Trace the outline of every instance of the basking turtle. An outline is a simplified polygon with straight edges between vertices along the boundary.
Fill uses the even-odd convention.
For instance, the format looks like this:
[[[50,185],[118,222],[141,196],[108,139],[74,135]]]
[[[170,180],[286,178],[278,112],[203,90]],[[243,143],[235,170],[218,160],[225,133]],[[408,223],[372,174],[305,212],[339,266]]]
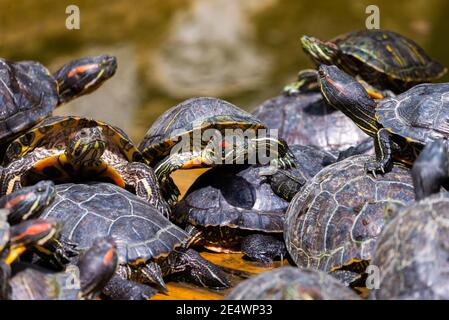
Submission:
[[[376,102],[368,96],[362,86],[353,78],[335,66],[321,65],[319,69],[320,77],[320,82],[322,93],[328,102],[344,113],[358,125],[364,132],[373,137],[376,153],[376,160],[367,163],[366,169],[374,173],[378,171],[384,172],[389,170],[393,159],[411,165],[422,147],[428,142],[440,138],[449,137],[449,128],[447,124],[449,120],[449,83],[429,84],[420,84],[393,98],[387,98]]]
[[[233,166],[224,166],[213,168],[200,176],[190,188],[185,196],[172,210],[172,221],[185,228],[195,239],[191,242],[198,245],[202,245],[211,250],[221,252],[241,251],[253,260],[262,261],[271,261],[278,258],[286,257],[287,254],[282,236],[284,220],[284,215],[288,205],[286,201],[275,195],[265,177],[259,174],[263,167],[255,166],[237,165]]]
[[[0,96],[0,109],[3,110],[0,116],[0,144],[7,142],[16,135],[30,128],[51,114],[54,108],[75,98],[93,91],[115,74],[117,66],[116,58],[106,55],[82,58],[68,63],[52,74],[40,63],[32,61],[24,61],[16,62],[0,59]]]
[[[56,186],[57,193],[55,199],[42,213],[41,217],[54,219],[64,224],[60,235],[77,246],[78,250],[83,251],[91,247],[95,238],[111,236],[116,241],[119,264],[116,274],[106,286],[103,293],[112,298],[142,299],[152,295],[157,291],[141,284],[156,284],[166,290],[163,276],[181,274],[188,280],[202,286],[206,286],[222,288],[228,286],[228,281],[223,272],[216,266],[202,258],[196,251],[186,248],[190,239],[189,235],[160,214],[154,207],[133,194],[115,185],[107,183],[95,183],[91,184],[61,184]]]
[[[163,214],[168,215],[169,210],[168,205],[160,194],[158,182],[152,169],[141,161],[141,155],[126,134],[118,128],[100,121],[72,116],[47,118],[37,126],[21,136],[12,141],[6,151],[3,164],[5,166],[2,176],[2,194],[8,194],[24,186],[31,185],[40,180],[50,179],[58,183],[67,182],[90,181],[94,180],[111,182],[119,186],[133,191],[140,197],[157,207]]]
[[[413,177],[418,201],[405,208],[401,209],[391,221],[385,227],[378,239],[371,264],[379,270],[378,287],[374,286],[370,293],[370,297],[376,299],[445,299],[449,299],[449,279],[447,271],[449,267],[449,192],[433,193],[438,192],[444,177],[448,178],[448,159],[446,142],[436,141],[425,147],[416,161],[413,170]]]
[[[32,265],[21,264],[14,269],[15,274],[11,279],[9,283],[11,287],[11,300],[64,300],[95,299],[101,292],[103,288],[109,280],[114,274],[118,260],[115,242],[110,238],[101,238],[94,241],[92,247],[82,254],[78,261],[77,265],[70,265],[62,272],[55,273]]]
[[[224,298],[228,300],[358,300],[359,298],[352,290],[346,287],[336,279],[321,271],[310,269],[303,269],[291,267],[283,267],[264,272],[240,283]]]
[[[447,70],[444,66],[430,58],[424,50],[413,41],[395,32],[380,30],[362,30],[341,35],[329,41],[323,41],[313,37],[305,36],[301,38],[302,47],[318,67],[320,64],[335,65],[355,77],[357,76],[376,88],[391,90],[396,93],[401,93],[417,84],[431,82],[443,76]],[[288,88],[288,92],[295,92],[305,85],[310,88],[311,71],[300,73],[298,83]]]
[[[369,140],[367,135],[357,128],[355,124],[342,113],[330,105],[325,101],[320,93],[307,93],[293,96],[287,96],[283,95],[267,100],[252,112],[254,116],[266,124],[269,128],[278,130],[279,137],[284,139],[289,145],[298,144],[313,146],[317,147],[326,151],[341,151]],[[366,151],[370,150],[368,145]]]
[[[289,152],[287,144],[270,133],[265,125],[250,114],[227,102],[216,98],[201,97],[187,100],[171,108],[158,118],[148,131],[139,145],[139,149],[155,170],[156,175],[160,181],[163,192],[170,204],[176,203],[179,195],[179,191],[170,176],[173,171],[180,169],[187,169],[195,167],[212,167],[219,164],[248,163],[252,164],[274,162],[279,166],[286,168],[292,166],[292,156]],[[270,154],[259,152],[264,149]]]
[[[372,256],[373,249],[377,238],[384,226],[384,217],[387,210],[393,206],[406,205],[414,200],[414,192],[410,170],[398,164],[394,166],[391,171],[382,176],[375,177],[366,173],[364,167],[370,156],[365,155],[351,157],[325,167],[303,186],[300,192],[295,195],[287,210],[284,232],[284,237],[288,251],[296,264],[300,267],[318,269],[323,271],[332,272],[339,278],[348,276],[348,283],[353,282],[348,274],[353,275],[355,280],[359,273],[363,272]]]

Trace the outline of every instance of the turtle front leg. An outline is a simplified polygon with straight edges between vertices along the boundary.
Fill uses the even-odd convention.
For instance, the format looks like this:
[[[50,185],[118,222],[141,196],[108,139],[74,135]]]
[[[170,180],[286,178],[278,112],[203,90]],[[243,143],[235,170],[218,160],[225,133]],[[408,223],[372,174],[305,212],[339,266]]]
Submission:
[[[381,128],[374,137],[374,144],[376,157],[376,161],[370,161],[365,164],[365,171],[370,172],[376,177],[376,172],[380,172],[384,173],[390,171],[392,163],[391,146],[391,141],[389,132],[385,128]]]
[[[125,178],[125,183],[134,187],[136,195],[153,205],[165,216],[168,217],[170,213],[170,208],[168,204],[163,197],[160,190],[160,186],[158,181],[154,172],[150,167],[143,163],[135,162],[127,164],[125,171],[126,171]]]
[[[283,139],[279,139],[275,137],[266,136],[268,137],[254,138],[253,140],[252,138],[253,150],[257,150],[258,162],[261,164],[268,164],[267,159],[269,162],[269,164],[281,169],[289,169],[296,166],[295,163],[295,156],[290,150],[287,143]],[[268,158],[265,154],[269,154]]]
[[[246,237],[242,242],[241,246],[241,250],[246,256],[252,260],[260,262],[271,262],[275,260],[283,260],[287,255],[287,250],[284,241],[276,237],[270,235],[260,234],[254,234]]]
[[[230,287],[230,282],[224,271],[219,267],[201,257],[195,250],[191,249],[180,248],[173,252],[165,259],[163,269],[166,270],[167,274],[178,274],[178,278],[181,280],[193,283],[200,286],[218,289],[224,289]]]
[[[180,169],[188,169],[193,168],[204,167],[205,164],[209,163],[209,159],[202,155],[202,153],[187,152],[185,153],[179,153],[171,155],[160,162],[156,165],[155,172],[156,176],[160,183],[163,195],[167,199],[168,203],[172,206],[177,203],[180,192],[170,175],[173,172]]]
[[[125,279],[121,276],[119,274],[115,274],[112,278],[106,285],[102,292],[107,297],[114,300],[147,300],[159,291],[147,285],[142,284],[129,280]]]

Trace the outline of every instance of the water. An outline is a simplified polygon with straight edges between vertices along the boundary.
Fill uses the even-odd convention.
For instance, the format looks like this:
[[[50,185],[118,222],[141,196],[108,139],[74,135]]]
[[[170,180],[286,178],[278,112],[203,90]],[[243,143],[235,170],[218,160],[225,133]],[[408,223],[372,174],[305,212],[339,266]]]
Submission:
[[[108,53],[118,56],[119,68],[115,77],[94,94],[79,99],[59,109],[56,114],[78,114],[94,117],[121,126],[137,143],[159,114],[168,108],[189,97],[203,95],[215,96],[228,100],[245,109],[251,109],[268,98],[278,94],[283,85],[293,80],[298,70],[312,65],[299,46],[299,35],[308,34],[328,39],[340,33],[364,28],[366,16],[365,9],[368,4],[378,4],[381,14],[381,27],[399,32],[412,38],[425,48],[431,56],[449,66],[449,47],[446,36],[449,32],[446,15],[449,10],[449,2],[442,0],[384,1],[348,1],[226,0],[150,0],[131,5],[128,0],[100,1],[0,0],[0,56],[15,60],[26,59],[39,60],[54,70],[69,59],[91,54]],[[77,4],[81,12],[81,30],[67,30],[65,9],[68,4]]]

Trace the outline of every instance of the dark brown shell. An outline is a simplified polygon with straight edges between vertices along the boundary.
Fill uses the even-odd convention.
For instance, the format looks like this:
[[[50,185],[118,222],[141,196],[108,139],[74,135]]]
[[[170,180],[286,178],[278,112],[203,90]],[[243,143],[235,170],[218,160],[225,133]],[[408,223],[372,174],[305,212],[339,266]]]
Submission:
[[[326,271],[332,271],[353,263],[370,260],[377,238],[384,226],[386,210],[390,204],[404,205],[414,201],[414,192],[410,170],[399,165],[395,165],[389,173],[375,177],[365,171],[364,165],[371,157],[363,155],[351,157],[326,167],[307,183],[298,194],[294,197],[287,210],[284,236],[289,253],[299,267],[314,268]]]

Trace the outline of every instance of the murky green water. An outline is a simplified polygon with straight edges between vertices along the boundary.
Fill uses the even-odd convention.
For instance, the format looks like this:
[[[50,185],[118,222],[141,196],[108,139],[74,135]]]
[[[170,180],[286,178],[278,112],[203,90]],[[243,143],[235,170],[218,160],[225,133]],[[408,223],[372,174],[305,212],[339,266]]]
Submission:
[[[87,115],[120,125],[136,142],[142,137],[148,127],[161,112],[187,98],[200,95],[209,95],[224,98],[248,110],[266,99],[279,93],[283,85],[292,80],[299,69],[311,65],[299,47],[299,35],[306,34],[329,38],[344,32],[364,28],[366,5],[376,3],[381,9],[381,28],[394,30],[412,38],[424,47],[431,56],[449,66],[448,22],[449,1],[442,0],[376,1],[348,1],[228,0],[151,0],[147,1],[29,0],[0,0],[0,56],[12,59],[26,59],[39,60],[54,69],[69,59],[89,54],[108,53],[118,56],[119,68],[117,75],[95,94],[81,98],[60,109],[57,113]],[[81,11],[81,30],[65,29],[65,7],[70,4],[77,4]]]

